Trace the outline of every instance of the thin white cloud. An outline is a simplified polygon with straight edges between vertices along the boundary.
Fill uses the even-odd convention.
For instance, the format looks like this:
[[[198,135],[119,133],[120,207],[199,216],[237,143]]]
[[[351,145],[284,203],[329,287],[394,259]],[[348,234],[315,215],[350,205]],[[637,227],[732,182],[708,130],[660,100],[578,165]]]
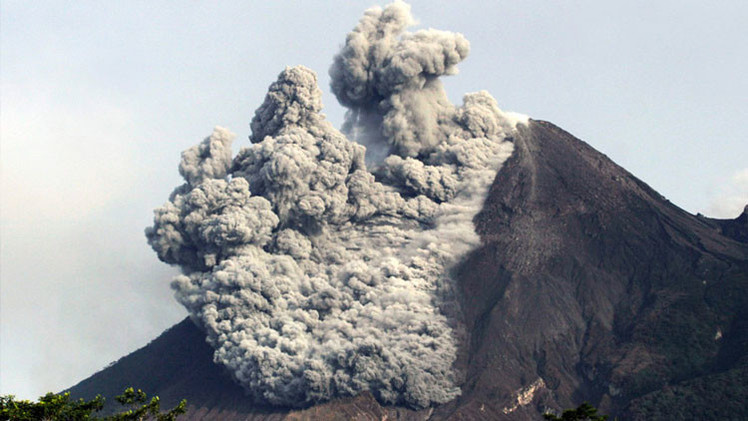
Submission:
[[[719,192],[710,205],[708,211],[708,215],[717,218],[737,218],[748,204],[748,167],[734,173],[730,179],[719,188]]]

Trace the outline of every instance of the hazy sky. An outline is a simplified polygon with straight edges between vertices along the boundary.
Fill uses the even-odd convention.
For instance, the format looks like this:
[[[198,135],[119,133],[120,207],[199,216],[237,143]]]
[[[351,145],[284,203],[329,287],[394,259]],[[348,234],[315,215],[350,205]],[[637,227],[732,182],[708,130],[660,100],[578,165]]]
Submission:
[[[329,92],[327,71],[333,56],[370,1],[304,2],[60,1],[54,2],[1,0],[0,21],[0,393],[29,398],[70,386],[144,344],[187,314],[172,298],[168,285],[175,270],[159,262],[146,243],[142,230],[152,222],[152,209],[162,204],[180,180],[177,170],[180,152],[209,135],[216,124],[238,133],[235,148],[248,144],[249,122],[269,85],[287,65],[304,64],[319,73],[328,118],[338,126],[344,113]],[[722,217],[736,217],[748,201],[748,77],[748,3],[741,1],[704,2],[700,1],[535,1],[436,4],[432,1],[413,1],[413,12],[423,26],[462,32],[471,42],[471,55],[460,66],[461,74],[444,79],[452,101],[460,104],[464,92],[486,89],[497,99],[501,108],[551,121],[594,146],[687,211]]]

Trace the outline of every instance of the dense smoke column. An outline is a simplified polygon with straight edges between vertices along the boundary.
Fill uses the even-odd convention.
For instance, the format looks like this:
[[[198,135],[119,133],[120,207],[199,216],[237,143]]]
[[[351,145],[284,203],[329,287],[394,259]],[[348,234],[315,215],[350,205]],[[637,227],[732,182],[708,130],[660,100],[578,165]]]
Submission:
[[[153,226],[146,230],[147,239],[162,261],[180,266],[183,273],[172,282],[177,298],[206,330],[216,361],[226,367],[257,402],[286,406],[304,406],[335,397],[370,391],[382,402],[419,408],[450,401],[459,395],[452,369],[456,351],[453,329],[441,309],[454,306],[449,268],[478,243],[472,222],[500,165],[511,154],[512,144],[505,139],[514,127],[486,92],[466,95],[463,107],[454,107],[446,99],[437,76],[456,73],[455,65],[467,55],[467,43],[461,35],[431,30],[410,34],[404,30],[412,21],[407,4],[397,2],[383,9],[370,9],[351,34],[331,70],[333,91],[351,111],[348,128],[377,121],[368,144],[382,155],[373,174],[365,164],[366,147],[349,140],[324,119],[316,74],[302,65],[284,70],[273,84],[251,123],[251,144],[231,158],[232,133],[218,127],[205,141],[183,153],[179,169],[185,181],[155,213]]]
[[[416,157],[430,151],[447,136],[443,131],[442,122],[454,113],[454,107],[449,103],[438,76],[457,74],[456,65],[466,57],[469,51],[469,42],[460,34],[431,29],[410,33],[405,30],[415,22],[410,14],[410,7],[402,2],[395,2],[384,9],[376,8],[368,10],[353,31],[347,36],[345,45],[336,56],[330,71],[332,90],[341,104],[349,108],[346,124],[347,131],[359,134],[369,145],[379,139],[387,139],[387,151],[403,156]]]

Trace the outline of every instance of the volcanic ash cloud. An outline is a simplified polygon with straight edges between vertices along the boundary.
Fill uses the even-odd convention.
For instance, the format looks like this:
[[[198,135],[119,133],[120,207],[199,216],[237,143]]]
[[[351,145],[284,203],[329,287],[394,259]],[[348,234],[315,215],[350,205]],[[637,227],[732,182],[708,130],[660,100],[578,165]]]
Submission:
[[[438,76],[456,73],[456,64],[467,56],[469,45],[462,35],[433,30],[405,32],[413,20],[407,5],[400,2],[368,11],[347,38],[330,71],[333,91],[349,112],[345,130],[367,145],[351,141],[324,119],[316,74],[303,66],[287,68],[270,87],[267,95],[251,122],[252,144],[231,157],[232,132],[219,127],[200,144],[183,152],[179,169],[186,183],[176,188],[165,205],[155,210],[154,224],[145,231],[149,242],[162,261],[180,266],[184,273],[171,282],[177,298],[206,332],[217,362],[225,366],[257,402],[285,406],[304,406],[328,399],[370,391],[382,402],[419,408],[450,401],[460,394],[452,368],[456,353],[455,322],[442,310],[456,305],[449,269],[480,242],[472,223],[499,168],[514,149],[508,138],[517,123],[499,110],[494,99],[486,91],[466,95],[462,107],[448,102]],[[367,147],[374,152],[366,164]]]

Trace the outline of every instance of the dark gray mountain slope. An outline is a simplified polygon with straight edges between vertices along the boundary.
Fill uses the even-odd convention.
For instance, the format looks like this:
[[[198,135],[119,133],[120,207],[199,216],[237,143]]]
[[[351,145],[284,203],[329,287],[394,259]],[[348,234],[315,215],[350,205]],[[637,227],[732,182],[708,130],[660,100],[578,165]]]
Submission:
[[[608,412],[636,417],[647,410],[640,405],[629,405],[632,400],[681,383],[730,368],[745,356],[745,303],[748,292],[748,245],[722,235],[721,224],[685,213],[603,155],[550,123],[535,122],[516,139],[516,153],[500,172],[476,224],[485,244],[462,269],[466,319],[472,338],[470,343],[466,395],[491,396],[504,409],[518,390],[540,383],[533,406],[569,407],[587,399]],[[706,401],[692,405],[714,405]]]
[[[515,153],[501,170],[475,223],[484,243],[455,269],[463,301],[462,310],[467,332],[456,367],[463,377],[461,398],[440,407],[417,412],[403,408],[383,407],[369,395],[336,400],[300,411],[253,407],[221,367],[212,364],[211,350],[200,331],[186,319],[143,348],[70,389],[74,396],[90,397],[96,393],[113,396],[129,385],[161,396],[164,405],[174,404],[181,398],[189,399],[190,419],[538,419],[543,411],[571,407],[586,399],[606,412],[629,419],[729,419],[748,410],[748,302],[748,245],[746,241],[746,213],[734,220],[717,220],[689,215],[582,141],[547,122],[531,121],[528,127],[521,127],[515,138]]]

